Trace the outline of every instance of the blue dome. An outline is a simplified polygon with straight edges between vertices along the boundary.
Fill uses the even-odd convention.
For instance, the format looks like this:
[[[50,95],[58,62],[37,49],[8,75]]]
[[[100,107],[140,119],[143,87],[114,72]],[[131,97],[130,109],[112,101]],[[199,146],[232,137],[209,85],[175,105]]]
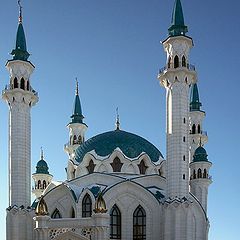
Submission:
[[[38,162],[36,168],[36,173],[45,174],[49,174],[48,169],[49,169],[47,163],[42,159],[39,161]]]
[[[193,162],[208,161],[207,156],[208,156],[206,150],[201,146],[199,146],[195,151],[193,158]]]
[[[114,130],[116,131],[111,131],[100,134],[93,137],[89,139],[81,145],[80,145],[76,151],[76,155],[75,160],[80,163],[84,159],[85,154],[93,150],[100,156],[107,156],[111,154],[116,148],[120,148],[125,155],[130,158],[135,158],[139,156],[143,152],[147,153],[150,158],[153,162],[157,162],[159,159],[159,157],[163,157],[160,151],[152,144],[145,139],[141,137],[131,133],[120,130]]]

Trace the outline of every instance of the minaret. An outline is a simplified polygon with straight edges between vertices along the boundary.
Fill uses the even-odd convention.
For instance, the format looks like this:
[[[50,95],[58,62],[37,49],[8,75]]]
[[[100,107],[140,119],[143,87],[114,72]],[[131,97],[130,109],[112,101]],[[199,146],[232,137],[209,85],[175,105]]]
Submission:
[[[190,119],[190,140],[189,138],[190,144],[190,161],[192,161],[195,150],[196,150],[200,143],[204,145],[207,143],[208,139],[207,134],[203,129],[203,120],[205,116],[205,112],[200,109],[202,105],[199,98],[199,95],[197,83],[195,83],[191,86],[190,105],[190,111],[189,115]]]
[[[200,143],[200,146],[196,149],[193,157],[193,161],[190,164],[190,168],[191,174],[190,181],[191,191],[196,198],[198,199],[206,213],[207,213],[207,206],[208,188],[209,186],[212,182],[211,176],[209,176],[209,170],[212,164],[213,163],[209,162],[207,156],[208,156],[206,151]]]
[[[189,64],[189,52],[193,45],[192,39],[186,35],[188,29],[185,25],[182,8],[180,0],[176,0],[175,3],[172,18],[172,24],[168,30],[169,32],[169,37],[162,43],[167,56],[166,66],[162,69],[159,72],[158,78],[161,84],[166,90],[166,118],[167,152],[166,157],[167,173],[166,177],[167,183],[166,195],[167,199],[171,199],[188,197],[189,191],[189,86],[196,82],[196,76],[195,67]]]
[[[70,159],[73,159],[75,154],[75,150],[85,141],[85,131],[87,130],[87,126],[83,121],[84,117],[82,113],[81,105],[79,95],[78,85],[78,81],[76,79],[76,86],[75,97],[73,113],[71,117],[72,119],[70,123],[67,126],[69,130],[69,141],[64,147],[65,152],[68,154]]]
[[[36,169],[36,171],[33,175],[32,173],[32,177],[34,181],[34,186],[32,190],[32,193],[37,197],[35,198],[39,198],[50,183],[51,183],[53,175],[49,174],[49,169],[47,163],[44,159],[43,151],[41,148],[41,155],[40,159],[37,164]]]
[[[6,66],[10,74],[10,81],[4,90],[2,96],[9,106],[9,205],[25,206],[26,207],[31,205],[31,116],[30,112],[32,107],[38,102],[38,97],[37,92],[33,90],[30,81],[30,77],[35,67],[28,59],[29,55],[27,49],[25,36],[22,21],[22,10],[20,5],[19,20],[16,39],[16,48],[10,53],[13,55],[13,59],[7,61]]]

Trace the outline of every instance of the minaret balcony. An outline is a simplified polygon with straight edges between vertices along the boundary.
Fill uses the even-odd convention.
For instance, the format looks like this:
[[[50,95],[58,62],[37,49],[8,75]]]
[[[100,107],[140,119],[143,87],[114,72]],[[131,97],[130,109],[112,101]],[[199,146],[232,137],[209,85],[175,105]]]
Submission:
[[[162,75],[165,71],[169,71],[169,70],[173,71],[178,70],[184,70],[186,69],[190,71],[196,71],[196,67],[194,65],[190,64],[186,64],[185,66],[181,66],[181,63],[180,66],[176,67],[170,66],[171,64],[167,66],[162,67],[164,68],[159,69],[158,75]]]
[[[6,93],[7,91],[14,90],[27,91],[33,93],[33,95],[37,97],[38,99],[38,94],[30,85],[29,89],[14,88],[13,85],[9,84],[10,85],[6,85],[4,91],[3,89],[2,94]]]

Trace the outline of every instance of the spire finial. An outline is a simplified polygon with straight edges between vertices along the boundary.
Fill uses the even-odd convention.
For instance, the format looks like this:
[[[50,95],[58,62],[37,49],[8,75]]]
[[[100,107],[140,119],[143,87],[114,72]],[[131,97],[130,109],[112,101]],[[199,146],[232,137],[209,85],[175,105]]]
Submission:
[[[79,93],[78,80],[76,76],[76,90],[75,94],[78,95],[79,95]]]
[[[116,116],[117,114],[116,119],[116,130],[120,130],[120,120],[118,106],[116,109]]]
[[[41,160],[45,159],[44,158],[43,148],[41,146]]]
[[[22,23],[22,9],[21,0],[18,0],[19,10],[19,23]]]

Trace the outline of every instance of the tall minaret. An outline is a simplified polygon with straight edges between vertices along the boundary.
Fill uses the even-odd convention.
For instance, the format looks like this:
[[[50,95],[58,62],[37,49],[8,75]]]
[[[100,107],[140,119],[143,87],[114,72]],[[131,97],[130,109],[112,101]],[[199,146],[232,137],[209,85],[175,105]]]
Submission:
[[[32,107],[38,102],[38,97],[37,92],[33,90],[30,81],[30,77],[35,67],[28,59],[29,55],[27,49],[25,36],[22,21],[22,10],[20,5],[19,20],[16,39],[16,48],[10,53],[13,55],[13,59],[7,61],[6,66],[10,74],[10,82],[3,92],[2,97],[8,103],[9,109],[9,205],[25,206],[26,207],[31,205],[31,116],[30,112]]]
[[[166,178],[167,182],[166,197],[169,199],[188,197],[189,191],[189,86],[196,82],[196,76],[195,67],[189,64],[189,52],[193,45],[192,39],[186,35],[188,30],[184,23],[184,20],[182,8],[180,0],[176,0],[175,3],[172,18],[172,24],[168,30],[169,32],[169,37],[162,43],[167,56],[166,67],[159,71],[158,78],[161,84],[166,90],[166,109],[167,111],[166,116],[167,152],[166,156],[167,172]]]
[[[83,121],[84,117],[82,113],[82,110],[79,95],[78,82],[76,79],[76,84],[75,99],[74,104],[73,113],[71,117],[71,122],[66,126],[69,130],[69,141],[68,143],[64,145],[64,149],[67,154],[68,154],[69,158],[68,166],[67,170],[68,180],[74,178],[74,172],[75,172],[73,164],[71,160],[73,160],[75,156],[75,151],[85,140],[85,133],[88,127]]]
[[[190,144],[190,163],[193,159],[193,156],[195,152],[200,143],[204,145],[207,143],[208,139],[207,133],[203,130],[203,120],[205,116],[205,112],[200,109],[202,105],[200,101],[197,83],[196,83],[191,86],[190,103],[190,116],[189,114],[190,120],[190,140],[189,138]]]

